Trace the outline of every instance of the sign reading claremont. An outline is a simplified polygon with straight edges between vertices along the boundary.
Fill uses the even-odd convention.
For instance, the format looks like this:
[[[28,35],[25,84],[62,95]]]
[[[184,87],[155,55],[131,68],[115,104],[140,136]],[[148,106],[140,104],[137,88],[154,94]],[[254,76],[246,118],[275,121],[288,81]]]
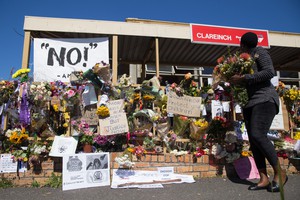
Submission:
[[[251,29],[237,28],[229,27],[215,26],[196,24],[191,24],[191,42],[194,43],[198,43],[215,44],[222,45],[239,46],[241,37],[243,34],[250,31],[256,33],[258,37],[258,46],[261,46],[266,48],[270,48],[269,44],[268,31],[266,30]]]

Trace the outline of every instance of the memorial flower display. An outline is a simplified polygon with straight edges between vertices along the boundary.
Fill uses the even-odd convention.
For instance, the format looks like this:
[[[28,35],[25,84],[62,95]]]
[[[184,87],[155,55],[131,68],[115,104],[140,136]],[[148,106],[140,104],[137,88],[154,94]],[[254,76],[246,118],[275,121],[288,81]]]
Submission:
[[[242,86],[233,86],[225,83],[235,74],[253,73],[251,67],[254,61],[249,55],[236,53],[228,56],[223,56],[218,60],[218,64],[214,69],[214,78],[224,87],[224,91],[219,91],[209,85],[200,88],[197,81],[191,73],[186,73],[178,83],[167,84],[165,88],[160,86],[160,78],[146,80],[140,85],[132,85],[129,77],[124,75],[115,89],[110,80],[109,65],[101,62],[97,64],[91,69],[85,72],[73,73],[76,77],[72,76],[70,83],[64,83],[60,81],[35,83],[18,81],[12,82],[0,81],[0,93],[3,97],[7,93],[11,95],[6,102],[11,112],[8,121],[8,129],[3,131],[6,138],[5,151],[10,151],[9,146],[17,147],[12,154],[16,160],[28,161],[34,165],[41,164],[48,156],[50,149],[50,143],[45,144],[44,139],[58,135],[77,138],[79,142],[75,153],[89,153],[102,151],[109,152],[124,152],[114,160],[122,168],[134,168],[133,156],[140,160],[145,154],[162,154],[166,152],[178,156],[189,154],[193,155],[193,159],[209,154],[215,159],[223,158],[230,163],[240,157],[252,156],[250,151],[241,150],[239,141],[233,140],[229,135],[230,111],[221,116],[211,118],[212,112],[211,104],[212,100],[222,100],[220,93],[229,91],[235,101],[243,105],[247,102],[245,90]],[[195,100],[200,111],[199,116],[195,117],[187,116],[174,112],[170,113],[168,105],[173,100],[175,108],[177,104],[186,105]],[[298,96],[298,88],[288,88],[282,87],[282,96],[290,107],[290,111],[296,116]],[[30,123],[24,124],[18,117],[18,111],[22,110],[17,98],[9,98],[18,95],[17,85],[22,86],[24,93],[22,99],[28,100],[27,105]],[[20,70],[15,77],[22,77],[28,75],[28,70]],[[286,148],[285,142],[277,143],[278,149]],[[35,138],[40,137],[39,141],[28,137],[29,132]],[[28,149],[18,148],[27,142]],[[103,121],[112,123],[107,125],[101,127]],[[181,109],[183,113],[187,113],[190,109]],[[118,118],[122,114],[127,118],[124,119]],[[86,87],[86,83],[96,87]],[[180,98],[177,103],[174,98]],[[121,114],[115,118],[115,113]],[[206,115],[202,111],[206,108]],[[120,132],[113,132],[120,128]],[[22,129],[13,127],[26,127]],[[294,138],[300,138],[296,134]]]

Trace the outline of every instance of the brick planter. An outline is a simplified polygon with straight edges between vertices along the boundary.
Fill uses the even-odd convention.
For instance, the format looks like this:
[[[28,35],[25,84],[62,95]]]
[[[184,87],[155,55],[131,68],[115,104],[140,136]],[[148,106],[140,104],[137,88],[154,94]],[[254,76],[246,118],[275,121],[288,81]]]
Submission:
[[[205,155],[199,158],[195,158],[191,155],[176,156],[172,154],[151,154],[143,156],[139,161],[134,157],[135,167],[136,170],[157,170],[157,167],[174,167],[175,173],[192,175],[196,178],[200,178],[220,176],[237,176],[234,168],[232,164],[228,164],[223,160],[216,160],[213,156]],[[32,181],[37,181],[40,185],[44,185],[51,176],[53,172],[57,175],[61,175],[62,171],[62,158],[50,158],[43,162],[38,166],[29,166],[28,171],[17,174],[18,173],[4,173],[0,175],[13,181],[14,185],[21,186],[29,186],[34,182]],[[300,165],[300,161],[295,160],[291,161],[287,159],[279,158],[282,165],[283,169],[286,169],[288,173],[299,173]],[[111,152],[110,155],[110,165],[111,169],[118,169],[118,164],[113,160],[118,156],[122,154],[122,152]],[[268,170],[271,174],[272,172],[271,168],[268,164]]]

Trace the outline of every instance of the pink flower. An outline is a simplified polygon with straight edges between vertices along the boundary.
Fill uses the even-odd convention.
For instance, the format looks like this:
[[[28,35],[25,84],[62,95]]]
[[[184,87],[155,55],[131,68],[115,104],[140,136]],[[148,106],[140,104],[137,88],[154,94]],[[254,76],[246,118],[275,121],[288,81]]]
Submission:
[[[74,96],[75,96],[76,92],[75,91],[71,89],[72,90],[68,90],[67,93],[68,98],[70,98]]]

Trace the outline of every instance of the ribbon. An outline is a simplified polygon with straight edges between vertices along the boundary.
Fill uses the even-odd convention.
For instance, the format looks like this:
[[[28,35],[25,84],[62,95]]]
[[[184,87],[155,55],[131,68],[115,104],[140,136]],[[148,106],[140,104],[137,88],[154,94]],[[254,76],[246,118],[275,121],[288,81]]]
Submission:
[[[26,126],[30,124],[30,117],[29,104],[27,100],[27,83],[24,83],[23,87],[22,98],[21,96],[20,113],[19,115],[20,121],[24,126]]]

